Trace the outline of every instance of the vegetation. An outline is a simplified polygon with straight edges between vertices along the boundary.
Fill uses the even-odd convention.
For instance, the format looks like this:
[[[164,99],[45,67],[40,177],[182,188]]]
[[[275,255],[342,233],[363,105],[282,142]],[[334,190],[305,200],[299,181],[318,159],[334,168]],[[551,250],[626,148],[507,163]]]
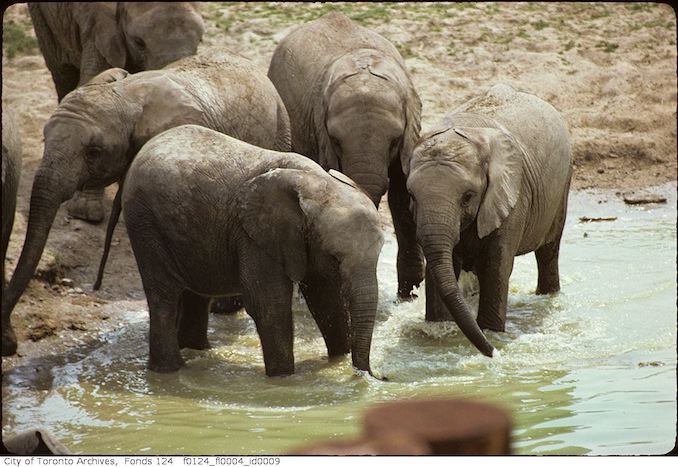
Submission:
[[[36,38],[28,34],[32,26],[30,21],[19,23],[10,21],[3,24],[3,52],[8,59],[11,59],[18,55],[31,54],[37,52],[38,47]]]

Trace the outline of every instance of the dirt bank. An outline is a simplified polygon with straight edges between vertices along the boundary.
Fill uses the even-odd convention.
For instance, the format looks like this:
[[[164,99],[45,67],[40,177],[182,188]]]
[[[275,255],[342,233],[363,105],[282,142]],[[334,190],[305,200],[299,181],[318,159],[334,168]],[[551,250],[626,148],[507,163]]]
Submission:
[[[313,4],[249,3],[224,4],[213,2],[201,7],[208,28],[202,48],[225,48],[249,58],[265,70],[276,43],[297,24],[317,17],[330,10],[340,10],[393,41],[403,54],[423,102],[423,126],[425,130],[454,107],[499,81],[545,98],[563,113],[571,131],[575,162],[574,189],[604,188],[622,192],[676,180],[676,15],[668,5],[643,3],[523,3]],[[63,205],[52,229],[42,263],[42,280],[34,280],[11,316],[19,337],[19,355],[3,359],[3,371],[26,363],[32,357],[82,347],[104,331],[124,324],[117,310],[144,297],[131,249],[122,224],[118,226],[103,288],[94,294],[91,290],[104,237],[105,225],[92,225],[68,217]],[[11,6],[4,14],[2,98],[15,109],[19,119],[24,151],[17,215],[9,250],[8,275],[13,270],[24,239],[31,184],[42,154],[42,126],[58,104],[50,75],[36,46],[25,3]],[[115,189],[108,188],[108,207]]]

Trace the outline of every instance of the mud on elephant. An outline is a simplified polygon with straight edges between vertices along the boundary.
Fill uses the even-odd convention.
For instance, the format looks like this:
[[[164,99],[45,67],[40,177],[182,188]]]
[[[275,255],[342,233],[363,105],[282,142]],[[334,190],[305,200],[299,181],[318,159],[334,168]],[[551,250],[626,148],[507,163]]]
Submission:
[[[378,213],[366,195],[349,179],[341,174],[337,180],[315,163],[297,154],[269,151],[195,125],[184,125],[159,134],[145,145],[129,169],[123,190],[123,211],[128,232],[143,282],[150,313],[149,368],[161,372],[175,371],[183,364],[180,347],[207,349],[207,297],[242,293],[247,311],[255,322],[262,346],[267,376],[276,376],[294,373],[292,306],[293,283],[297,281],[323,336],[330,357],[352,352],[353,365],[359,370],[370,371],[369,360],[371,340],[377,305],[376,265],[383,241]],[[352,231],[350,238],[342,233]]]
[[[399,296],[407,299],[423,279],[424,265],[422,253],[416,241],[414,223],[408,208],[410,201],[400,160],[407,159],[419,137],[421,104],[399,52],[387,39],[359,25],[340,13],[331,13],[316,20],[299,26],[280,42],[273,54],[268,74],[278,90],[290,115],[293,150],[318,162],[323,168],[340,170],[366,190],[374,204],[378,206],[381,198],[388,190],[388,199],[398,243],[397,267]]]
[[[571,172],[571,153],[567,128],[561,116],[552,106],[533,95],[516,91],[507,85],[496,85],[485,95],[472,100],[448,114],[437,128],[427,133],[415,149],[409,164],[408,187],[413,199],[413,209],[417,227],[417,236],[426,257],[426,319],[434,321],[454,319],[462,331],[483,354],[491,356],[494,350],[480,329],[503,331],[505,326],[509,280],[515,256],[535,251],[538,268],[537,293],[551,293],[559,290],[558,258],[560,241],[565,221]],[[477,323],[462,297],[457,282],[461,270],[475,271],[480,287]]]
[[[44,129],[44,155],[33,182],[26,238],[20,258],[10,282],[2,297],[3,341],[3,355],[12,355],[16,350],[16,339],[10,325],[10,314],[34,273],[59,206],[83,188],[101,189],[116,182],[121,182],[129,165],[142,145],[155,135],[169,128],[188,123],[202,125],[265,148],[287,151],[290,147],[290,126],[285,108],[271,81],[249,61],[239,57],[222,54],[211,59],[195,56],[183,59],[162,70],[148,71],[130,75],[120,69],[107,70],[67,96],[47,122]],[[112,236],[112,230],[119,216],[120,200],[118,194],[114,203],[106,241],[106,252]]]

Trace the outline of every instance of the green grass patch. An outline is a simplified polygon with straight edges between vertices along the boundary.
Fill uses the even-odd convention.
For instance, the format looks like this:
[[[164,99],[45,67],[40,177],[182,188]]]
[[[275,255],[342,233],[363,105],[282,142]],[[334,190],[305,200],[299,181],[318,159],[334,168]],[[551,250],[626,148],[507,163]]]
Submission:
[[[38,48],[37,39],[27,34],[27,31],[32,27],[30,22],[23,24],[19,24],[13,21],[3,24],[3,48],[7,58],[11,59],[18,55],[22,55],[36,52]]]
[[[602,41],[598,43],[597,43],[595,47],[598,48],[602,49],[604,52],[609,53],[614,52],[619,46],[619,44],[607,42],[608,41]]]
[[[564,46],[564,50],[567,51],[571,50],[575,45],[574,41],[573,40],[569,40]]]
[[[540,20],[537,21],[530,24],[537,30],[541,30],[547,27],[549,27],[549,23],[546,22],[540,19]]]

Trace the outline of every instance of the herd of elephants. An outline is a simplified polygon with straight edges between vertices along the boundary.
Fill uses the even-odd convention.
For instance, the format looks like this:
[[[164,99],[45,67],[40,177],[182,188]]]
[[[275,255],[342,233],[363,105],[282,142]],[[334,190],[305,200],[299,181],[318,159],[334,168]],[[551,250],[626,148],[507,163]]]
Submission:
[[[384,241],[378,205],[386,193],[398,244],[397,265],[398,297],[416,301],[415,288],[425,282],[426,321],[452,321],[481,353],[491,358],[496,352],[482,330],[504,331],[509,283],[515,256],[535,252],[538,268],[537,294],[559,291],[558,259],[572,170],[569,136],[563,118],[548,102],[500,83],[458,107],[425,132],[420,129],[422,105],[400,53],[390,41],[336,11],[296,27],[276,45],[267,73],[245,59],[227,52],[198,54],[205,26],[195,3],[28,3],[38,43],[56,87],[59,105],[44,126],[44,155],[33,181],[25,242],[11,280],[5,281],[4,262],[14,216],[21,161],[20,135],[6,103],[2,107],[2,356],[16,354],[17,340],[10,321],[12,311],[33,276],[60,205],[68,200],[69,215],[95,223],[104,220],[103,189],[117,182],[100,272],[99,287],[113,229],[122,213],[143,284],[150,316],[148,369],[159,372],[176,372],[183,364],[180,348],[206,349],[209,308],[243,306],[255,322],[263,352],[266,375],[276,376],[294,373],[292,305],[293,286],[296,282],[324,339],[329,357],[351,354],[354,368],[370,373],[370,348],[378,304],[377,261]],[[457,281],[462,270],[475,272],[480,288],[477,318],[465,302]]]

